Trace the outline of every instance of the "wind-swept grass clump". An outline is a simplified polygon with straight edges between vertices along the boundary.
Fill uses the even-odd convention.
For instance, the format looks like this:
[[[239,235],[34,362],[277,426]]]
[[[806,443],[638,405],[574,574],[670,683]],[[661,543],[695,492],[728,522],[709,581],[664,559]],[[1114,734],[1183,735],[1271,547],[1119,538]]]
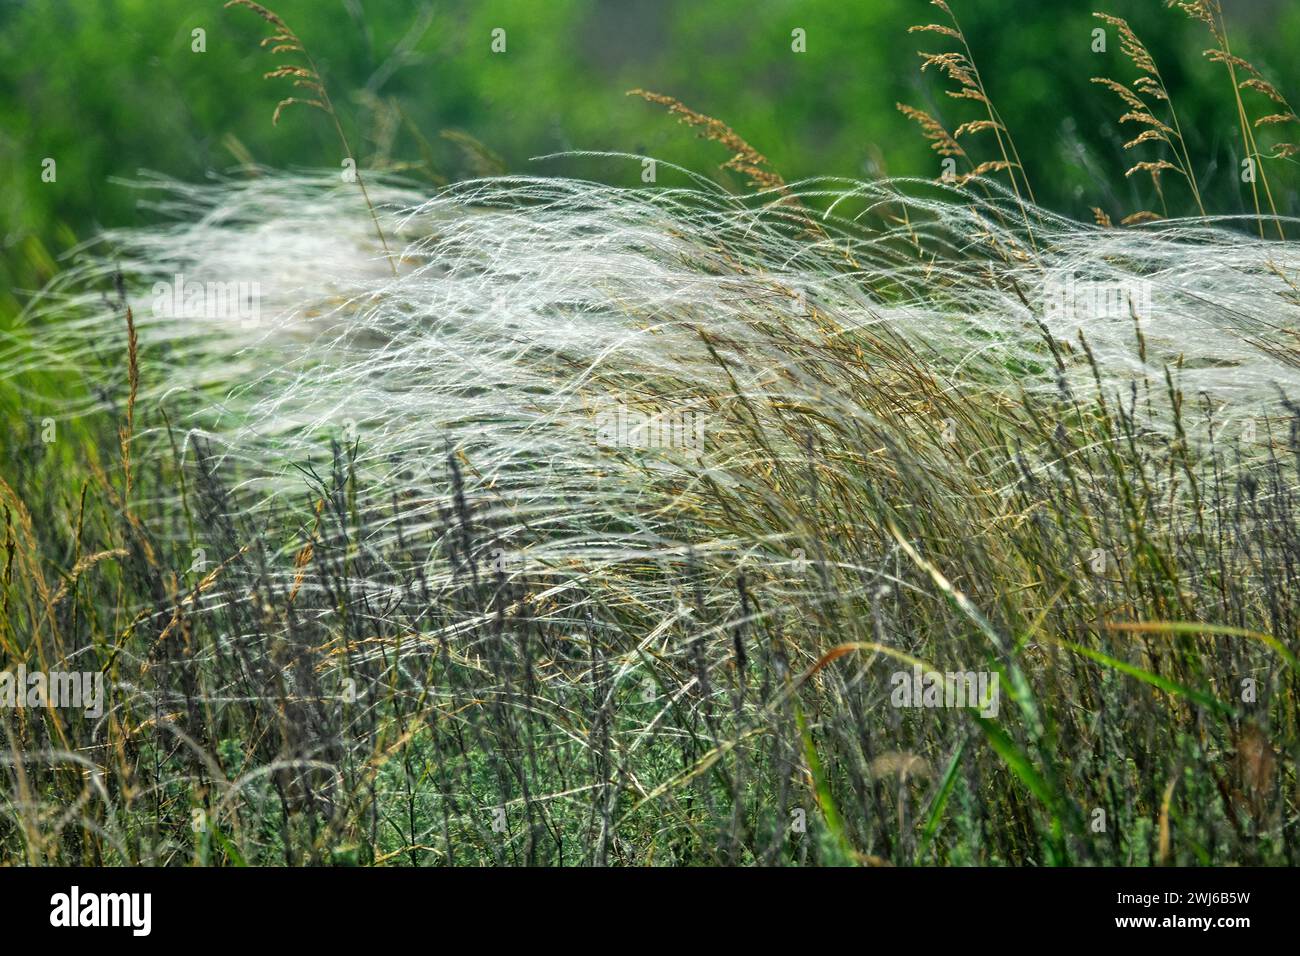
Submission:
[[[258,326],[171,315],[144,296],[133,301],[142,360],[136,415],[138,528],[123,541],[105,485],[79,553],[137,552],[76,593],[84,615],[131,595],[94,659],[112,677],[112,716],[75,749],[116,759],[120,790],[80,795],[81,815],[12,832],[45,858],[322,859],[337,851],[408,862],[766,861],[1149,862],[1158,815],[1174,816],[1170,859],[1284,859],[1294,707],[1296,433],[1292,250],[1202,222],[1168,222],[1139,231],[1079,226],[1034,209],[1032,253],[1014,199],[985,181],[991,199],[906,182],[794,184],[801,200],[888,218],[826,217],[815,241],[791,206],[702,190],[622,190],[581,182],[511,178],[459,184],[428,201],[385,188],[394,234],[408,237],[396,281],[363,255],[349,192],[300,179],[267,177],[204,188],[161,186],[176,225],[109,237],[136,289],[167,276],[238,274],[259,285],[266,314]],[[941,671],[994,671],[1006,693],[996,716],[892,708],[890,675],[915,659]],[[1055,306],[1063,276],[1135,291],[1122,314],[1082,317]],[[97,316],[94,300],[57,297],[47,324],[49,348],[73,356],[82,338],[69,312]],[[67,527],[51,521],[29,559],[68,552]],[[278,264],[310,260],[320,272],[314,297]],[[37,630],[26,653],[70,653]],[[43,502],[38,467],[14,498]],[[196,807],[211,830],[190,831]]]

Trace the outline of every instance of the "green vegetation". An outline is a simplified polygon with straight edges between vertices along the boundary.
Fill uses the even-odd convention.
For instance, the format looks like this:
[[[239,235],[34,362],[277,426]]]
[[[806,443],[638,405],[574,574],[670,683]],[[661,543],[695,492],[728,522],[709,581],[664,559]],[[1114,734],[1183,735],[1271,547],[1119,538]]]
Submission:
[[[246,10],[164,3],[28,4],[0,8],[3,135],[6,299],[0,303],[0,646],[4,669],[94,671],[110,688],[103,715],[52,705],[0,709],[0,861],[40,864],[1020,865],[1295,864],[1300,752],[1300,410],[1287,390],[1300,363],[1296,128],[1277,65],[1300,37],[1300,11],[1226,33],[1216,5],[1146,6],[1123,22],[1031,3],[930,15],[902,2],[621,5],[567,1],[418,6],[277,4],[313,57],[303,73],[262,78],[303,51],[258,48],[269,26]],[[253,280],[294,319],[259,336],[150,309],[152,284],[178,272]],[[686,409],[707,426],[706,453],[595,441],[592,408]],[[1154,283],[1151,302],[1075,325],[1045,306],[1063,271],[1120,285]],[[975,672],[995,681],[999,699],[946,709],[898,702],[896,677]],[[226,169],[220,184],[135,190],[108,182],[144,167],[187,182]],[[954,183],[800,184],[806,177],[938,176],[950,157]],[[55,258],[102,225],[128,227],[64,272]],[[285,95],[315,96],[322,82],[334,101],[271,113]],[[709,171],[719,188],[666,191],[691,181],[668,164]],[[335,171],[355,148],[365,195]],[[571,148],[632,153],[547,160],[528,157]],[[662,159],[657,183],[642,190],[640,155]],[[517,170],[549,179],[465,180]],[[794,27],[807,29],[808,53],[790,51]],[[1170,221],[1204,211],[1240,221]],[[432,207],[397,216],[446,186]],[[1258,176],[1238,175],[1253,148]]]

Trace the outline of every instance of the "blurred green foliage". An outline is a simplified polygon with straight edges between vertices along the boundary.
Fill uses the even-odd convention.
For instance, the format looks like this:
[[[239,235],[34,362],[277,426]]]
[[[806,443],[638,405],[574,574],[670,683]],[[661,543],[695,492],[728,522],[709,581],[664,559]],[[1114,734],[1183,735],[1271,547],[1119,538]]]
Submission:
[[[945,37],[906,31],[909,25],[943,20],[942,12],[919,0],[666,0],[638,3],[621,0],[279,0],[270,4],[302,36],[324,75],[363,168],[388,167],[430,184],[501,169],[637,182],[640,163],[588,158],[532,159],[563,150],[606,150],[655,155],[743,188],[740,179],[717,171],[723,147],[699,141],[655,106],[624,96],[634,86],[663,92],[726,122],[766,155],[788,181],[808,176],[939,175],[939,159],[895,106],[898,100],[932,111],[950,128],[978,116],[978,105],[946,97],[942,76],[918,73],[916,51],[944,49]],[[137,222],[137,194],[119,181],[147,169],[190,180],[252,161],[278,167],[336,166],[343,157],[327,118],[307,108],[287,109],[277,129],[269,122],[277,99],[291,92],[284,80],[262,80],[276,59],[259,45],[268,26],[248,9],[223,9],[219,0],[0,0],[0,222],[3,311],[12,314],[21,292],[48,278],[60,253],[101,226]],[[1162,209],[1146,175],[1123,176],[1134,160],[1159,158],[1159,146],[1121,149],[1138,130],[1116,125],[1122,106],[1114,95],[1088,81],[1095,74],[1134,79],[1112,27],[1105,54],[1093,52],[1094,8],[1127,18],[1153,53],[1172,92],[1210,212],[1248,212],[1251,198],[1237,173],[1242,150],[1227,72],[1200,54],[1210,44],[1204,28],[1154,0],[952,0],[988,89],[1014,137],[1039,202],[1079,217],[1098,205],[1117,219],[1139,209]],[[1283,0],[1225,0],[1234,51],[1248,57],[1293,101],[1300,101],[1294,53],[1300,46],[1300,6]],[[1299,176],[1294,159],[1269,164],[1279,210],[1296,213]],[[1195,212],[1186,188],[1165,174],[1169,214]],[[491,51],[492,29],[506,30],[506,52]],[[792,53],[793,29],[806,30],[806,53]],[[41,181],[44,159],[57,162],[57,181]],[[203,52],[193,51],[195,29],[205,30]]]

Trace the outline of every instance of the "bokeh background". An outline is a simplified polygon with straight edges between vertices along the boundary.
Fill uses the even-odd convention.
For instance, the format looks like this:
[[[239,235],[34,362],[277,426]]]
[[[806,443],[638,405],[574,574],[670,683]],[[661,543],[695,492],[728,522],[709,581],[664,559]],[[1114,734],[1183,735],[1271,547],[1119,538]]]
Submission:
[[[624,95],[633,86],[663,92],[726,122],[766,155],[788,181],[807,176],[939,175],[939,159],[894,105],[898,100],[932,111],[952,127],[971,117],[970,105],[945,98],[940,76],[919,74],[916,51],[942,49],[943,37],[906,33],[908,25],[942,20],[942,13],[921,0],[276,0],[270,4],[303,37],[326,79],[363,169],[388,168],[432,187],[452,179],[503,171],[561,174],[632,183],[640,165],[601,158],[533,159],[565,150],[611,150],[655,156],[688,166],[739,190],[745,183],[717,167],[727,154],[667,117],[661,108]],[[26,292],[48,279],[67,250],[102,227],[141,221],[137,193],[121,183],[147,170],[192,180],[252,162],[278,167],[339,167],[340,148],[326,117],[308,109],[288,110],[277,128],[269,122],[284,82],[262,80],[275,59],[258,45],[268,26],[246,9],[223,9],[219,0],[0,0],[0,311],[14,316]],[[1117,126],[1118,98],[1088,81],[1093,75],[1134,78],[1112,29],[1105,54],[1093,52],[1094,8],[1127,18],[1154,54],[1175,100],[1211,212],[1246,212],[1250,195],[1238,176],[1240,149],[1235,106],[1224,70],[1200,56],[1209,43],[1204,28],[1156,0],[952,0],[987,86],[1012,132],[1039,202],[1079,217],[1098,205],[1117,217],[1154,205],[1149,178],[1123,174],[1138,156],[1120,148],[1136,129]],[[1300,101],[1300,4],[1292,0],[1224,0],[1234,51],[1250,58],[1293,101]],[[1278,208],[1297,212],[1295,162],[1278,180]],[[1191,212],[1187,191],[1174,182],[1166,187],[1171,213]],[[506,53],[490,50],[493,28],[506,30]],[[57,182],[42,182],[42,160],[57,161]],[[806,31],[807,52],[791,52],[793,29]],[[205,52],[192,51],[194,29],[205,30]]]

